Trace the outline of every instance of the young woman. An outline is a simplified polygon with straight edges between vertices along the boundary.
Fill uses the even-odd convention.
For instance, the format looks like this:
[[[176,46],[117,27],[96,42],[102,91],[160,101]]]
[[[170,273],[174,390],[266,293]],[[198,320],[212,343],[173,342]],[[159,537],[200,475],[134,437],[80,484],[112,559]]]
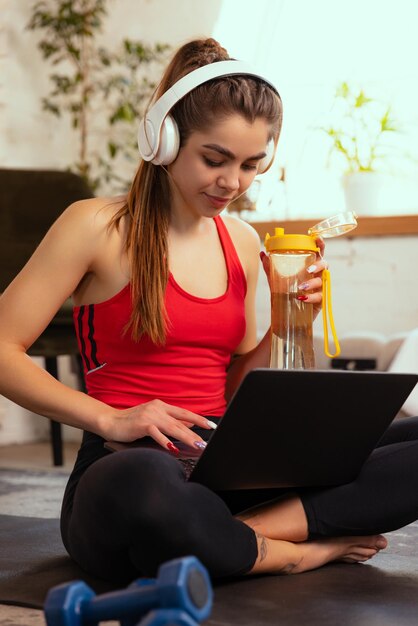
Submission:
[[[60,217],[23,270],[0,300],[0,392],[19,404],[45,416],[84,430],[83,442],[63,500],[62,537],[69,554],[90,574],[123,583],[141,575],[152,576],[163,561],[188,554],[197,555],[214,577],[256,573],[298,573],[334,560],[365,561],[387,545],[381,533],[407,524],[418,517],[418,494],[411,477],[418,475],[418,426],[416,420],[402,422],[389,430],[355,482],[340,487],[289,494],[275,493],[276,499],[266,503],[266,492],[218,494],[199,484],[187,482],[176,453],[178,441],[202,449],[225,409],[227,400],[248,370],[268,363],[269,335],[256,344],[255,293],[259,264],[259,239],[251,226],[222,213],[268,165],[272,145],[277,144],[281,122],[281,99],[273,87],[264,78],[245,73],[218,76],[198,84],[169,106],[170,119],[179,134],[179,147],[161,157],[151,109],[139,140],[144,157],[126,198],[97,198],[74,203]],[[33,363],[25,353],[69,295],[73,295],[75,324],[84,364],[88,395],[66,387]],[[193,81],[199,69],[230,60],[226,51],[213,39],[193,41],[179,49],[165,73],[155,98],[160,98],[186,75]],[[127,442],[149,436],[168,452],[137,448],[113,454],[104,449],[104,439]],[[319,256],[311,278],[301,296],[318,311],[321,304],[321,273],[325,265]]]

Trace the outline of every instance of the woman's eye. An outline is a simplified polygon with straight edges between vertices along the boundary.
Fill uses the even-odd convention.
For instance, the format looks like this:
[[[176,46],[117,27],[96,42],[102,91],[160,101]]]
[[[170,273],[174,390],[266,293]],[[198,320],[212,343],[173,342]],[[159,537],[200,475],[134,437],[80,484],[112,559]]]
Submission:
[[[223,165],[223,162],[217,162],[210,159],[206,157],[203,157],[206,164],[211,167],[219,167]]]
[[[210,167],[220,167],[224,165],[224,161],[215,161],[207,157],[203,157],[205,163]],[[241,166],[243,170],[248,171],[253,171],[257,169],[257,165],[244,164]]]

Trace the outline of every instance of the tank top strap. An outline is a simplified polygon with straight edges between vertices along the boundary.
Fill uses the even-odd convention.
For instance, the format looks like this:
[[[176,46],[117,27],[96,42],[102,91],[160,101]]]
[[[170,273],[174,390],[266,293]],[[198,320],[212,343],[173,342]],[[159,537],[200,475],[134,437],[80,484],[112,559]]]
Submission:
[[[214,219],[226,261],[229,278],[232,284],[235,284],[242,288],[245,294],[246,293],[247,285],[245,274],[241,263],[231,237],[225,224],[221,217],[222,216],[215,216]]]

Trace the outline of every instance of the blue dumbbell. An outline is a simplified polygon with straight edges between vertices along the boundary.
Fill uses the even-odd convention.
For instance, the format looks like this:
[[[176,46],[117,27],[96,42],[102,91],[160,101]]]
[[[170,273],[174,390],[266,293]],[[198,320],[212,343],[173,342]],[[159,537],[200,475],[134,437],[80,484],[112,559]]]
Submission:
[[[151,611],[144,619],[139,622],[136,626],[199,626],[199,623],[194,620],[188,613],[178,609],[160,609]]]
[[[81,580],[53,587],[48,593],[45,604],[45,614],[47,626],[98,626],[101,621],[118,620],[125,626],[137,624],[139,619],[153,609],[157,608],[182,609],[198,622],[205,620],[209,616],[213,599],[213,592],[207,571],[197,558],[190,556],[168,562],[159,567],[157,579],[147,580],[140,579],[127,589],[108,593],[98,596]]]

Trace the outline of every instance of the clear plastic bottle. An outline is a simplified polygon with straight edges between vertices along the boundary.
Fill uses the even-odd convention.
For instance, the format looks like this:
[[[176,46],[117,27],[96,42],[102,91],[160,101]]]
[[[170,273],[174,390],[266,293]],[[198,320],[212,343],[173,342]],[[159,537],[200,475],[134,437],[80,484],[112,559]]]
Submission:
[[[307,271],[308,267],[314,263],[319,249],[316,244],[316,237],[328,238],[342,236],[357,227],[356,213],[348,212],[327,218],[309,229],[308,235],[284,234],[284,228],[275,228],[274,236],[266,235],[265,246],[270,258],[271,312],[271,348],[270,367],[284,369],[315,369],[315,359],[313,343],[313,305],[297,298],[304,293],[298,287],[312,277]],[[329,269],[322,271],[322,307],[324,334],[324,348],[327,356],[333,358],[339,355],[340,348],[333,320],[331,297],[331,283]],[[328,334],[328,322],[330,325],[335,345],[335,351],[332,355],[329,349]]]
[[[299,286],[311,278],[306,269],[314,263],[318,250],[313,237],[306,235],[285,235],[283,228],[276,228],[274,236],[267,236],[265,244],[270,257],[271,311],[271,348],[270,367],[284,369],[313,369],[315,365],[315,359],[313,341],[313,305],[297,298],[304,293],[300,291]]]

